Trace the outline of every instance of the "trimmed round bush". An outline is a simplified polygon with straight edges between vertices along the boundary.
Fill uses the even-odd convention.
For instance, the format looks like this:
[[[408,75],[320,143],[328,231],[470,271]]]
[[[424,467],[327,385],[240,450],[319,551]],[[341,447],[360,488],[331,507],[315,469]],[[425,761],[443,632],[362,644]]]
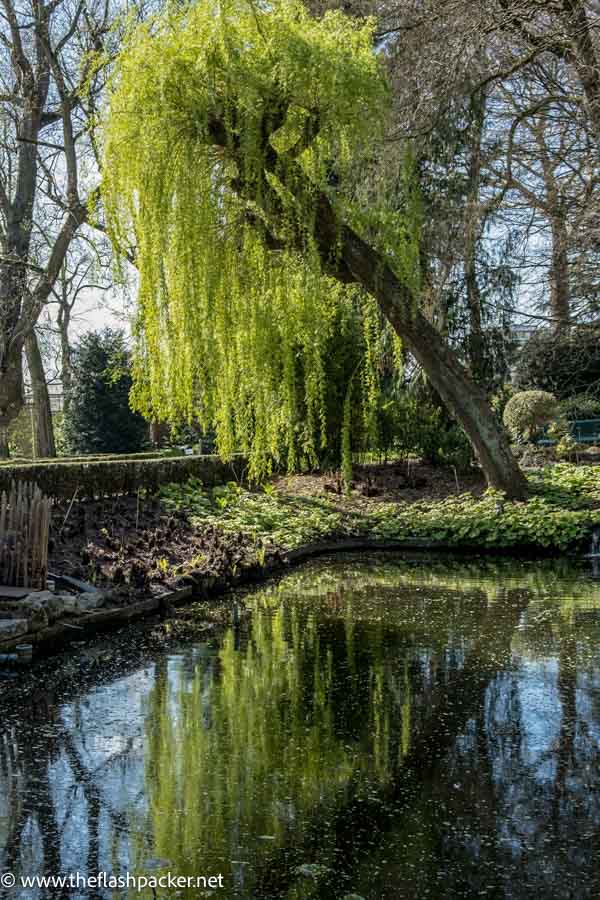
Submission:
[[[558,413],[558,403],[554,395],[545,391],[534,390],[517,393],[507,402],[503,415],[503,422],[515,440],[530,441],[538,437],[546,426],[555,419]]]

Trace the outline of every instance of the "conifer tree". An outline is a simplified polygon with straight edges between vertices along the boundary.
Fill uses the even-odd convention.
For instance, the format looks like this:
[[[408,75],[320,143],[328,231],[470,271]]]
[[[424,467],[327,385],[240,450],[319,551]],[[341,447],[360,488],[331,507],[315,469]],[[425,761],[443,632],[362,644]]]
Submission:
[[[90,332],[82,337],[73,353],[73,376],[69,402],[65,409],[65,439],[69,452],[75,454],[118,453],[136,452],[143,449],[147,434],[147,426],[142,416],[130,408],[129,399],[132,382],[130,363],[123,332],[116,330],[106,329],[100,332]]]

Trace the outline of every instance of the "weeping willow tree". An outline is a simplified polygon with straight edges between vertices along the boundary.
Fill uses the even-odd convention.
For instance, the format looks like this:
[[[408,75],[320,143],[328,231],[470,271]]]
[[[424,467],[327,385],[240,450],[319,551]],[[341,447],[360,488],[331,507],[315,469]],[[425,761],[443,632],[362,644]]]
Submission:
[[[470,438],[491,484],[513,496],[523,496],[526,485],[486,399],[419,308],[419,211],[410,177],[399,213],[380,200],[364,206],[355,185],[372,160],[376,143],[384,134],[389,92],[381,62],[373,51],[372,23],[354,21],[335,10],[316,21],[297,0],[258,4],[242,0],[210,0],[175,12],[171,10],[133,32],[117,66],[106,124],[104,148],[104,196],[113,239],[125,247],[135,240],[140,274],[138,347],[134,401],[139,410],[156,417],[193,416],[216,427],[219,450],[226,455],[238,444],[250,449],[255,476],[286,451],[289,467],[314,458],[326,435],[327,349],[346,308],[360,302],[368,335],[359,374],[351,380],[361,385],[366,422],[376,402],[378,385],[372,350],[386,327],[391,328],[421,365]]]

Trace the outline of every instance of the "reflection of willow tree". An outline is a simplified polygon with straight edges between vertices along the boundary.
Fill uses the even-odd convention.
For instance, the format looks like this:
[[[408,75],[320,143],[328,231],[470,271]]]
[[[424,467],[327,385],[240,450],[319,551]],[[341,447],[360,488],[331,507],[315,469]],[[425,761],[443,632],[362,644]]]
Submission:
[[[404,606],[392,590],[378,584],[376,606],[347,604],[342,593],[325,589],[317,603],[303,604],[287,578],[282,591],[262,592],[249,601],[253,612],[251,639],[236,653],[234,633],[228,633],[218,657],[218,674],[207,682],[205,666],[199,664],[192,677],[175,680],[166,670],[157,680],[148,708],[147,782],[156,854],[175,862],[182,873],[222,871],[229,885],[245,877],[245,888],[267,898],[295,888],[288,880],[299,864],[318,861],[324,872],[337,868],[336,853],[359,854],[369,847],[381,826],[382,797],[417,797],[426,770],[433,765],[479,704],[491,676],[504,663],[517,612],[524,606],[524,593],[513,603],[489,605],[482,594],[458,595],[429,591],[426,598],[406,594]],[[319,881],[319,891],[327,891],[327,876]],[[417,620],[413,602],[424,604]],[[240,868],[230,860],[253,863]],[[478,639],[478,626],[486,638]],[[305,884],[299,896],[307,896]]]
[[[371,594],[380,587],[401,591],[405,588],[411,590],[431,587],[438,591],[444,589],[462,594],[473,591],[481,592],[491,601],[504,595],[507,589],[529,589],[537,601],[546,596],[555,600],[559,596],[567,606],[575,607],[578,601],[600,608],[600,581],[594,582],[583,576],[587,575],[590,566],[583,564],[577,569],[571,560],[558,559],[521,563],[512,559],[486,558],[469,561],[418,554],[414,561],[399,557],[391,561],[385,553],[349,562],[343,574],[327,560],[322,560],[309,569],[300,570],[292,576],[297,589],[304,597],[321,596],[329,590],[337,592],[362,590]]]
[[[593,890],[600,805],[597,774],[600,769],[600,618],[592,586],[587,598],[573,600],[569,581],[555,581],[553,594],[544,567],[519,590],[501,584],[501,570],[482,581],[469,569],[460,591],[460,566],[418,581],[409,565],[345,561],[342,565],[312,566],[244,597],[253,621],[226,634],[222,643],[171,645],[148,659],[122,663],[132,678],[118,678],[111,659],[97,665],[58,705],[50,689],[38,714],[10,711],[7,720],[21,722],[8,741],[0,740],[0,818],[4,785],[12,829],[0,835],[0,868],[31,871],[49,874],[76,868],[145,869],[150,858],[170,860],[169,870],[183,874],[224,873],[228,896],[333,900],[352,892],[371,898],[493,895],[563,897],[556,885],[575,882]],[[0,721],[8,706],[2,697]]]
[[[333,648],[322,641],[317,624],[294,608],[273,612],[258,603],[254,609],[252,639],[240,653],[234,650],[234,632],[228,632],[219,655],[219,674],[207,686],[204,667],[200,664],[190,682],[182,677],[174,696],[166,671],[158,678],[148,706],[148,744],[147,777],[157,854],[177,860],[180,872],[224,872],[230,880],[229,860],[242,860],[258,839],[263,852],[267,846],[284,846],[320,806],[336,803],[350,782],[359,750],[340,735],[333,701],[336,665]],[[374,753],[382,779],[386,777],[383,746],[389,727],[389,718],[381,709],[390,698],[380,682],[385,677],[380,656],[374,660],[373,670],[359,673],[366,681],[365,729],[368,741],[380,746]],[[372,736],[369,721],[378,723]],[[192,848],[198,848],[198,855],[190,857]]]
[[[502,603],[483,605],[477,636],[457,655],[445,653],[437,662],[437,676],[418,697],[425,710],[411,731],[410,748],[393,758],[384,790],[376,793],[357,784],[349,799],[326,824],[321,821],[313,823],[302,849],[303,854],[311,853],[329,868],[331,875],[320,880],[318,897],[328,900],[339,897],[340,884],[344,877],[336,867],[341,858],[352,870],[393,832],[401,835],[401,848],[405,851],[404,835],[408,833],[415,810],[419,809],[418,831],[422,834],[428,819],[437,818],[437,810],[423,805],[423,789],[433,782],[440,763],[471,720],[477,717],[484,707],[487,690],[494,676],[509,663],[511,636],[530,595],[525,592],[512,591],[505,596]],[[263,870],[258,897],[278,896],[303,897],[303,892],[296,893],[293,884],[288,884],[289,894],[282,894],[282,878],[277,885],[272,877],[277,867],[272,863]],[[452,607],[454,598],[448,598],[448,608]],[[452,643],[446,633],[446,645]],[[354,876],[347,874],[349,883]]]

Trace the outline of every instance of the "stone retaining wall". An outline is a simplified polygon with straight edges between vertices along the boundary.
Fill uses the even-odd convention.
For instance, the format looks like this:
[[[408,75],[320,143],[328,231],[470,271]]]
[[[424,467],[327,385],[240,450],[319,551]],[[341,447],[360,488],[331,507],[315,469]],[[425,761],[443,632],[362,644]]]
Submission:
[[[0,492],[8,490],[12,481],[25,481],[37,484],[45,495],[57,500],[88,499],[135,493],[141,488],[155,493],[162,484],[185,482],[192,477],[197,478],[207,486],[243,478],[247,465],[245,457],[236,455],[230,462],[223,462],[217,455],[199,455],[150,459],[118,459],[87,461],[83,460],[62,462],[58,459],[46,464],[38,463],[0,466]]]

